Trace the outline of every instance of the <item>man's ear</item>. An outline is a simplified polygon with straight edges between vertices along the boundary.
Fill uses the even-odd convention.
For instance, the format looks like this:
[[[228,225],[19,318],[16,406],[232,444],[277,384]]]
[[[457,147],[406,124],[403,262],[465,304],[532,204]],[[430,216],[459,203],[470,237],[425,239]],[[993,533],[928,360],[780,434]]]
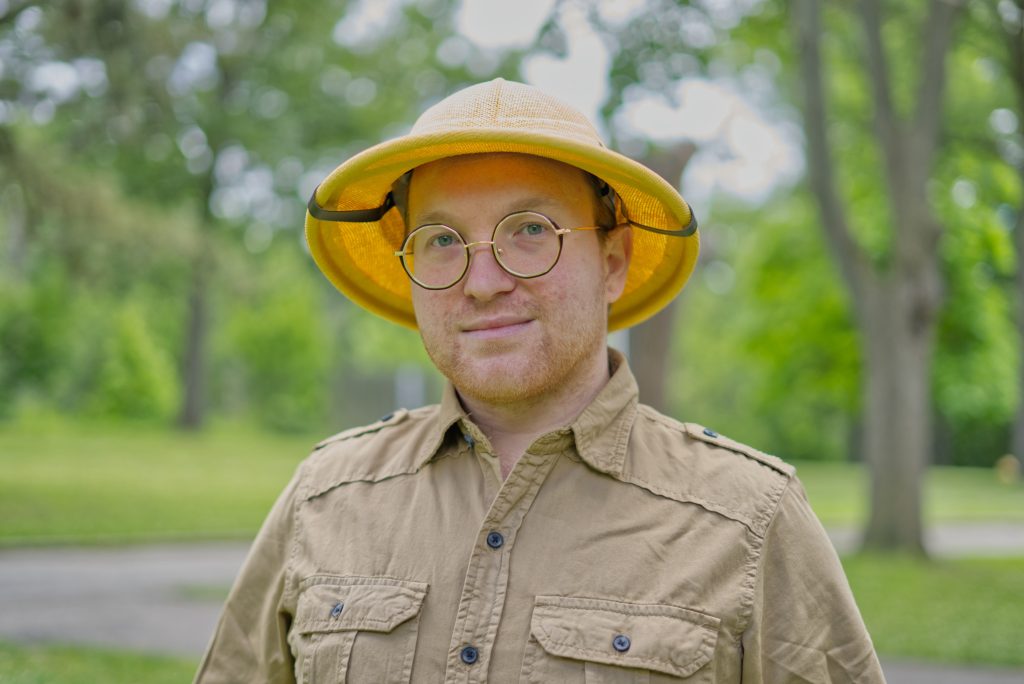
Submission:
[[[633,249],[632,232],[632,226],[627,225],[617,227],[610,231],[605,237],[603,246],[606,290],[606,300],[608,304],[615,302],[621,295],[625,286]]]

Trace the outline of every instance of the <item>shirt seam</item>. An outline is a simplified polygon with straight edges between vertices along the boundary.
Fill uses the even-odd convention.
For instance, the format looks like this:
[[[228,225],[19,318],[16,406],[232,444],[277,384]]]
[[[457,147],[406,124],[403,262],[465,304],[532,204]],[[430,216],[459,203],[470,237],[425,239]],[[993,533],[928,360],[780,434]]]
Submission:
[[[305,478],[308,461],[303,461],[299,466],[297,476],[298,480],[296,488],[297,500],[293,501],[289,512],[291,519],[293,532],[291,542],[291,548],[285,565],[284,576],[284,588],[281,601],[286,604],[297,604],[297,584],[295,580],[295,571],[299,549],[299,540],[303,532],[301,518],[299,514],[299,507],[306,501],[302,495],[306,487]]]
[[[756,529],[756,520],[736,513],[730,509],[716,504],[701,497],[691,496],[685,496],[650,483],[634,475],[626,476],[624,475],[618,479],[624,483],[640,487],[657,496],[663,497],[679,503],[696,505],[711,513],[716,514],[742,525],[757,537],[763,534]]]
[[[782,486],[777,488],[775,492],[776,496],[773,506],[766,506],[766,512],[769,512],[764,534],[760,535],[755,534],[747,564],[747,571],[744,578],[743,589],[737,623],[737,633],[740,638],[750,625],[753,613],[757,579],[762,570],[762,561],[767,532],[777,516],[783,497],[793,482],[793,477],[788,477],[783,481]]]

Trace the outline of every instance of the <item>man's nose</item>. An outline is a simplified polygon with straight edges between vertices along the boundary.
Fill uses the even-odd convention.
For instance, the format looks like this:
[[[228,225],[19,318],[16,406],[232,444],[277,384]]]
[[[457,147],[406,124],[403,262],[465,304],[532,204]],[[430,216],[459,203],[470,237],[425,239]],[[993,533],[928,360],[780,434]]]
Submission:
[[[488,241],[473,242],[467,246],[469,262],[468,269],[463,282],[463,290],[465,295],[481,301],[488,301],[499,294],[511,291],[516,286],[516,278],[504,270],[497,261],[492,250],[492,244]]]

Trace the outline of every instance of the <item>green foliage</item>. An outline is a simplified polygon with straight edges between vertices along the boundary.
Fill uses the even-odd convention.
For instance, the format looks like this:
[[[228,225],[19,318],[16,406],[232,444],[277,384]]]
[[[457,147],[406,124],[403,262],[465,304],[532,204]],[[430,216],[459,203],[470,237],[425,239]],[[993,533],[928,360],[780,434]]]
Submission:
[[[353,363],[356,367],[386,371],[392,371],[404,365],[415,365],[426,370],[433,369],[417,332],[394,325],[358,307],[350,306],[346,308],[344,323],[348,348]]]
[[[947,280],[947,301],[939,324],[939,340],[933,372],[936,403],[947,428],[953,463],[989,466],[1009,449],[1010,425],[1019,399],[1017,382],[1021,343],[1013,325],[1013,301],[1023,294],[1010,292],[1018,257],[1014,252],[1009,218],[1024,198],[1019,172],[996,153],[1006,137],[991,129],[987,120],[993,111],[1014,106],[1012,95],[1006,90],[1004,78],[982,48],[967,40],[964,47],[951,55],[950,142],[940,159],[932,187],[932,202],[948,229],[943,244],[944,269]]]
[[[0,279],[0,418],[13,409],[20,394],[24,393],[45,394],[52,389],[56,370],[60,368],[62,359],[72,342],[67,325],[69,310],[64,286],[57,275],[38,279],[34,286]]]
[[[1008,255],[1012,254],[1009,237],[993,211],[986,207],[975,206],[968,209],[949,207],[946,220],[957,223],[956,229],[949,232],[944,247],[949,296],[939,325],[939,340],[933,372],[936,403],[951,433],[951,456],[954,463],[988,466],[1008,451],[1009,426],[1018,400],[1016,383],[1020,344],[1014,331],[1007,292],[999,283]],[[970,178],[985,178],[983,173]]]
[[[89,406],[95,413],[133,418],[168,418],[177,406],[179,391],[176,374],[170,357],[150,332],[145,319],[135,306],[125,305],[112,318],[101,348],[97,375]]]
[[[712,261],[705,261],[696,281],[688,286],[680,312],[673,399],[678,414],[699,422],[711,422],[720,431],[791,460],[844,459],[859,395],[858,372],[860,359],[857,340],[838,278],[817,231],[809,229],[811,208],[807,196],[797,195],[755,211],[717,206]]]
[[[327,417],[329,385],[323,379],[328,376],[333,348],[331,333],[325,323],[321,292],[296,260],[293,250],[281,249],[254,260],[260,276],[259,284],[241,306],[235,305],[225,327],[221,353],[225,364],[238,366],[248,402],[261,422],[276,429],[295,431],[323,426]]]

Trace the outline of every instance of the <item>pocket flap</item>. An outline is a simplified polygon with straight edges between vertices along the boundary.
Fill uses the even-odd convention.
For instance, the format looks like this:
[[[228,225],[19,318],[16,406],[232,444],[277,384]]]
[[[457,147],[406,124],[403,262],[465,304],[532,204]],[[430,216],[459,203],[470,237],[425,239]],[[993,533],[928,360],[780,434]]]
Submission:
[[[719,619],[694,610],[658,604],[639,604],[597,599],[539,596],[535,601],[530,631],[546,652],[556,656],[606,664],[645,669],[682,677],[693,674],[711,659],[716,644]]]
[[[303,580],[296,612],[295,629],[300,633],[347,631],[360,631],[388,632],[418,614],[427,591],[427,584],[388,578],[361,577],[314,576]]]

